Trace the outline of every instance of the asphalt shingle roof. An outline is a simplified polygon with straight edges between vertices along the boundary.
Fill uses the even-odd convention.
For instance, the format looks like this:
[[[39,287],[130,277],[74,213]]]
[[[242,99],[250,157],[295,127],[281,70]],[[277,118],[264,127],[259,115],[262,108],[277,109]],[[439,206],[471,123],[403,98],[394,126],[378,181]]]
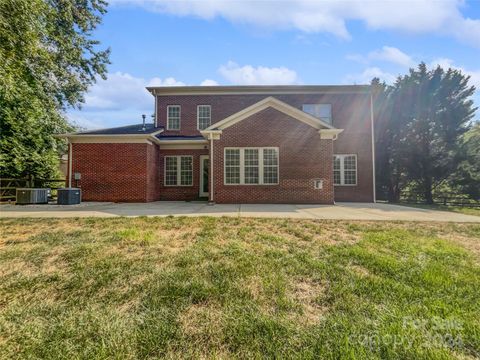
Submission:
[[[146,123],[145,126],[145,130],[142,129],[143,124],[138,124],[119,127],[102,129],[95,130],[82,132],[77,133],[77,135],[121,135],[144,134],[149,134],[163,129],[159,127],[155,128],[153,123]]]

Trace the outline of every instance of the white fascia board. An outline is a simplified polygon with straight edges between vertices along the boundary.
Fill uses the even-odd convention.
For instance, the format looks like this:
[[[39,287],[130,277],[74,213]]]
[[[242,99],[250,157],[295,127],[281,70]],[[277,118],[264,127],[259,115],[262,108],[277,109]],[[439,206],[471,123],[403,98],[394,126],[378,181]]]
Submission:
[[[162,144],[208,144],[208,142],[206,139],[202,139],[188,140],[184,139],[186,140],[159,140],[159,143]]]
[[[336,140],[339,134],[345,130],[343,129],[322,129],[318,131],[321,139],[329,139]]]

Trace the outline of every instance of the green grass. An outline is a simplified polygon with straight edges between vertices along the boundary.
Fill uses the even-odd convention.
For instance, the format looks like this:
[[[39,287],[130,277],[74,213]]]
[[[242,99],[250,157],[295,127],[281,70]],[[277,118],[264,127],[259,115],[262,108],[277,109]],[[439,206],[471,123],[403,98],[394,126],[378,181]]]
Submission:
[[[293,358],[350,359],[466,359],[480,356],[480,228],[479,224],[321,221],[306,220],[168,217],[162,218],[71,219],[1,219],[0,260],[0,358],[128,359],[141,358]]]
[[[467,215],[471,215],[480,216],[480,208],[470,207],[465,207],[455,206],[436,204],[431,205],[423,204],[417,204],[403,203],[398,205],[421,208],[425,209],[434,210],[447,211],[465,214]]]

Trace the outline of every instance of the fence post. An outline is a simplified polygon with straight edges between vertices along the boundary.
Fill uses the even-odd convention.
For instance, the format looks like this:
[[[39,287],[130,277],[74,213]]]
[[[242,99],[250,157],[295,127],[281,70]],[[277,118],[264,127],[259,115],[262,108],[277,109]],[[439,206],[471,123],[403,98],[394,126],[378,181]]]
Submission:
[[[447,204],[447,198],[448,197],[444,196],[443,201],[443,205],[446,206]]]

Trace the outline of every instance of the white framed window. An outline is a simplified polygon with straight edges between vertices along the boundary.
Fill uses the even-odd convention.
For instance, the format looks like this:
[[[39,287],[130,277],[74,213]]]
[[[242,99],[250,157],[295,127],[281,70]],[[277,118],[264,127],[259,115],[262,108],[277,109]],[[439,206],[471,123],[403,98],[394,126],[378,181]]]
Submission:
[[[357,155],[353,154],[347,154],[343,155],[334,155],[334,173],[333,171],[334,179],[334,185],[351,186],[357,185]]]
[[[302,110],[307,113],[315,117],[320,119],[325,122],[332,124],[332,108],[331,104],[303,104],[302,106]]]
[[[168,105],[167,108],[167,130],[180,130],[181,110],[181,106],[179,105]]]
[[[197,129],[199,130],[203,130],[207,128],[211,125],[211,105],[198,105],[197,108]]]
[[[193,186],[193,156],[165,156],[164,184],[166,186]]]
[[[257,148],[251,147],[243,148],[224,148],[224,185],[277,185],[279,182],[279,152],[278,148],[274,147]]]

